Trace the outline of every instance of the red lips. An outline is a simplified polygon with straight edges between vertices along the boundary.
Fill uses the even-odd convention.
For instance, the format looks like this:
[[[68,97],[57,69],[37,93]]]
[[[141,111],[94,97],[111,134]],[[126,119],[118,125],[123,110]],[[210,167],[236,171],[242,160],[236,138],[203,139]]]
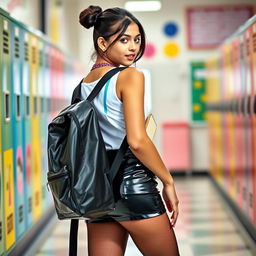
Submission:
[[[135,54],[131,54],[129,55],[124,55],[126,56],[128,60],[133,60],[135,58]]]

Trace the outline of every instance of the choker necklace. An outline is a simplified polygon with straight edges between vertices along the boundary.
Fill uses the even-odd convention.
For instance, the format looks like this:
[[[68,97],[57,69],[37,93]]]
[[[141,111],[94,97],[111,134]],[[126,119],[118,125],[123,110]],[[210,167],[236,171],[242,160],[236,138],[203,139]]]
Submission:
[[[97,68],[104,67],[105,66],[109,66],[114,67],[116,66],[110,63],[106,63],[102,62],[104,63],[96,63],[92,66],[91,71]]]

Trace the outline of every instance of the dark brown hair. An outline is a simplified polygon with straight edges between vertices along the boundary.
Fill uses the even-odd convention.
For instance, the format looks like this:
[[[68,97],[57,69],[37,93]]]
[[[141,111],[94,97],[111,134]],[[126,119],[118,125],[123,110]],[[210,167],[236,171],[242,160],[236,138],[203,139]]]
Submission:
[[[80,24],[84,26],[84,27],[88,29],[94,25],[93,38],[95,51],[101,56],[97,42],[98,37],[103,37],[107,42],[110,37],[118,33],[120,33],[115,40],[111,43],[109,47],[110,47],[119,39],[120,39],[125,32],[128,26],[133,22],[138,25],[139,30],[141,35],[141,42],[140,49],[136,58],[134,62],[138,61],[142,56],[144,54],[146,42],[144,29],[141,24],[131,13],[124,9],[116,7],[107,9],[102,11],[101,7],[92,5],[80,13],[79,20]]]

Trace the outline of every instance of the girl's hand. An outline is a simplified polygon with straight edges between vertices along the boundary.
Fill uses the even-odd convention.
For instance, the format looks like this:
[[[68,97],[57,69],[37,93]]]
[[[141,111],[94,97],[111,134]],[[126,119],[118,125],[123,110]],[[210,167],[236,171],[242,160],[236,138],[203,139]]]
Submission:
[[[176,227],[175,226],[179,212],[178,205],[179,204],[178,197],[177,197],[174,184],[173,185],[165,184],[164,183],[163,188],[162,195],[166,205],[169,211],[170,212],[172,213],[171,217],[171,221],[172,227]]]

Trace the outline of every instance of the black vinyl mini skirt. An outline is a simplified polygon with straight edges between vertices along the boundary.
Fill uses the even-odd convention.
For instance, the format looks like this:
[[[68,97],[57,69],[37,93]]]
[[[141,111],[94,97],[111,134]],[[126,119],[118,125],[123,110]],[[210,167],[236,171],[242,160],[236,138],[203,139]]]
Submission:
[[[138,160],[131,151],[129,148],[124,156],[122,163],[113,183],[114,194],[116,203],[116,206],[115,210],[102,217],[96,219],[88,220],[87,223],[94,223],[118,221],[118,222],[123,221],[136,220],[154,217],[162,214],[166,212],[165,208],[158,189],[155,175]],[[114,160],[117,150],[108,151],[110,163]]]

